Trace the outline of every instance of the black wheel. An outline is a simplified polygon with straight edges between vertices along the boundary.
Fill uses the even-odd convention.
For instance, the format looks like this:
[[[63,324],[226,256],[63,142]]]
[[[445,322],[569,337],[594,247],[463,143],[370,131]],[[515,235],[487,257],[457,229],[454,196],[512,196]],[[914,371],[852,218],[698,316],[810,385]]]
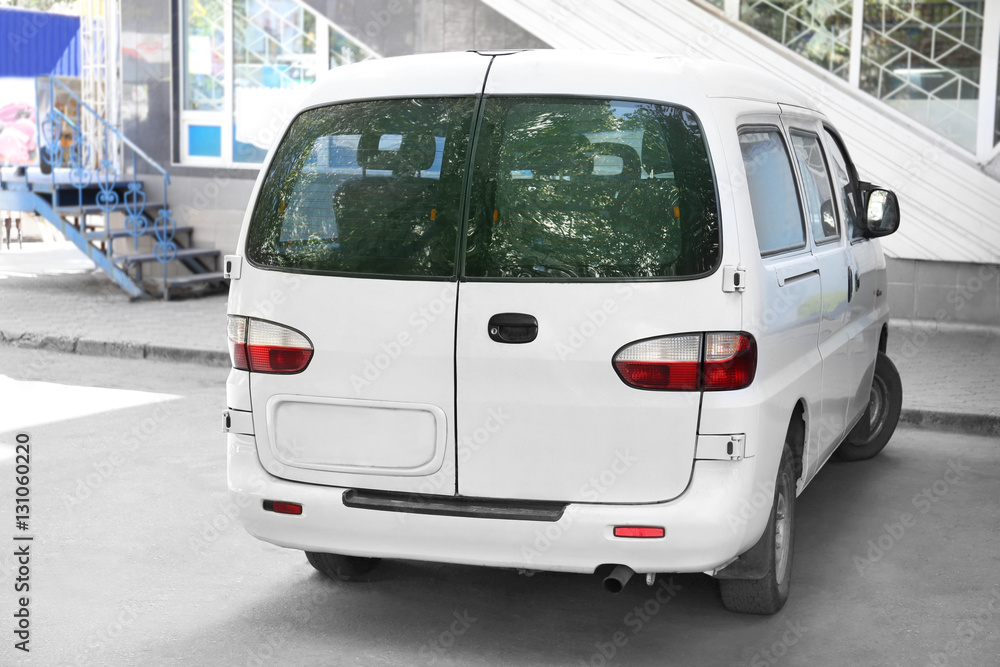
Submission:
[[[355,581],[370,571],[379,563],[381,559],[375,558],[348,556],[335,554],[305,551],[306,557],[308,561],[315,569],[331,579],[342,581]]]
[[[766,540],[768,564],[765,576],[759,579],[719,579],[722,602],[726,609],[733,612],[766,615],[775,614],[782,608],[788,598],[791,575],[794,538],[794,512],[796,483],[791,451],[786,444],[779,468],[771,514],[764,535]]]
[[[843,461],[855,461],[869,459],[877,455],[886,445],[893,434],[900,416],[902,403],[902,384],[897,370],[894,364],[886,354],[879,352],[877,356],[869,404],[861,423],[838,448],[835,453],[836,458]]]

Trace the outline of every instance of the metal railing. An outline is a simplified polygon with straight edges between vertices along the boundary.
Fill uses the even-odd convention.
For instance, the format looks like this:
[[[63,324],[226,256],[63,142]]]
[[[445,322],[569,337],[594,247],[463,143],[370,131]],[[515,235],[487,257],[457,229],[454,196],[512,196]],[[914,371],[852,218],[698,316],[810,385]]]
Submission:
[[[137,162],[139,158],[163,177],[163,201],[153,222],[155,239],[154,256],[162,264],[164,284],[166,284],[169,263],[176,259],[178,247],[174,239],[176,232],[176,222],[168,205],[169,173],[138,146],[82,100],[66,85],[54,77],[49,77],[49,99],[51,107],[41,125],[42,147],[43,158],[51,168],[53,199],[54,206],[58,203],[56,190],[57,182],[56,169],[65,163],[68,167],[69,183],[78,190],[77,205],[85,232],[87,211],[84,205],[84,190],[96,184],[98,191],[93,204],[103,213],[105,220],[104,233],[105,251],[110,257],[113,253],[110,219],[111,212],[123,208],[125,213],[125,229],[134,241],[134,247],[138,249],[139,237],[147,233],[149,220],[146,214],[146,192],[138,179]],[[113,135],[121,144],[123,152],[131,150],[131,180],[126,183],[119,181],[120,173],[116,165],[109,135]],[[91,140],[82,132],[84,111],[97,120],[104,130],[101,134],[103,140],[100,153],[94,156]],[[71,118],[56,106],[56,86],[76,102],[76,119]],[[64,125],[71,131],[72,140],[65,146],[62,141]],[[119,190],[123,184],[127,190],[119,196]]]

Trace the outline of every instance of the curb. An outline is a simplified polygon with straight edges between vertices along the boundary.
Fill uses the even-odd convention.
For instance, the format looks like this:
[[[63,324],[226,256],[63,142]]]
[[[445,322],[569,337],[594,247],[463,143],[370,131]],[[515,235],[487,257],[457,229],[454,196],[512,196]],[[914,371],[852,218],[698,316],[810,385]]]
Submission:
[[[1000,415],[946,412],[941,411],[917,409],[903,409],[900,416],[900,423],[925,428],[938,430],[957,431],[972,434],[996,437],[1000,435]]]
[[[231,362],[228,352],[222,351],[204,350],[120,341],[104,341],[66,336],[34,334],[30,333],[16,334],[0,331],[0,344],[26,349],[33,349],[93,356],[103,356],[128,359],[149,359],[159,361],[170,361],[222,367],[230,366]]]

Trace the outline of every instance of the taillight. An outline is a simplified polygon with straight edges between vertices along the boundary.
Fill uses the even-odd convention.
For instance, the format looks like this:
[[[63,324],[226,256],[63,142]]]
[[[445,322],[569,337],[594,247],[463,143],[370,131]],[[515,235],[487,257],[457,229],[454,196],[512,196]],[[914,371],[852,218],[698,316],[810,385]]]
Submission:
[[[686,334],[688,335],[670,336],[637,342],[623,348],[614,357],[614,366],[626,384],[642,388],[664,390],[696,390],[698,386],[698,378],[701,356],[702,334]]]
[[[307,337],[301,333],[288,327],[253,318],[230,315],[228,319],[228,333],[230,354],[234,368],[256,372],[277,373],[296,373],[306,368],[313,354],[313,346]]]
[[[750,385],[754,378],[756,369],[756,345],[753,337],[747,333],[716,332],[706,334],[703,379],[702,388],[707,391],[740,389]]]
[[[240,370],[249,370],[249,363],[247,355],[246,344],[247,322],[249,318],[229,315],[228,318],[228,336],[229,350],[233,367]]]
[[[711,391],[741,389],[753,382],[756,368],[756,346],[754,338],[749,334],[741,332],[711,332],[667,336],[635,342],[620,349],[613,358],[613,366],[625,384],[644,389],[678,391]]]

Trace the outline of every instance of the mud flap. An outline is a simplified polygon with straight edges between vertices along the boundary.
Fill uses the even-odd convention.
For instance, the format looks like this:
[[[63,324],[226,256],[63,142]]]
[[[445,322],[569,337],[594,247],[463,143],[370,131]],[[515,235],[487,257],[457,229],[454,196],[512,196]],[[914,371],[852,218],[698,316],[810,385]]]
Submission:
[[[770,517],[762,535],[756,544],[737,558],[734,562],[712,575],[715,579],[761,579],[768,575],[775,554],[774,539],[774,532],[775,513],[772,505]]]

